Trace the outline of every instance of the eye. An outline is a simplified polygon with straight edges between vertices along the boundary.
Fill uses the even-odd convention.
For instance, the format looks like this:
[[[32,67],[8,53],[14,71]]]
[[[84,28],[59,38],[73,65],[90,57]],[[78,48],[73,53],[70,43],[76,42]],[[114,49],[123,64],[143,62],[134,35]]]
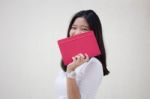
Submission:
[[[82,31],[88,31],[90,29],[86,28],[82,28]]]
[[[85,29],[82,30],[89,30],[85,28]]]

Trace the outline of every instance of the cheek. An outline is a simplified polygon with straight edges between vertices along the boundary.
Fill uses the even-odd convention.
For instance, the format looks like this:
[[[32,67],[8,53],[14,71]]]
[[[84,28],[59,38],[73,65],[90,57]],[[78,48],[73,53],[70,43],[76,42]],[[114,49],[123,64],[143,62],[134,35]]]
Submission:
[[[69,36],[73,36],[74,35],[74,31],[72,30],[70,30],[69,35]]]

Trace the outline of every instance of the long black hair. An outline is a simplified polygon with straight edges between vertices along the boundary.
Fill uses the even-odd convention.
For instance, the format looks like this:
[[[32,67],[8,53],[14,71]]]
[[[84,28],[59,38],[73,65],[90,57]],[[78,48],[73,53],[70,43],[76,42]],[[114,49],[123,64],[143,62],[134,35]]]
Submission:
[[[102,28],[100,20],[96,13],[92,10],[83,10],[78,12],[73,16],[73,17],[69,25],[69,27],[67,33],[67,37],[69,37],[69,33],[72,26],[72,25],[77,18],[81,17],[85,18],[88,24],[89,24],[90,30],[94,31],[95,36],[98,43],[99,47],[101,51],[101,55],[97,56],[94,56],[102,63],[104,75],[108,75],[109,73],[108,68],[107,70],[106,57],[105,47],[104,45],[102,33]],[[67,67],[67,65],[66,67],[61,59],[61,66],[64,71],[66,71]]]

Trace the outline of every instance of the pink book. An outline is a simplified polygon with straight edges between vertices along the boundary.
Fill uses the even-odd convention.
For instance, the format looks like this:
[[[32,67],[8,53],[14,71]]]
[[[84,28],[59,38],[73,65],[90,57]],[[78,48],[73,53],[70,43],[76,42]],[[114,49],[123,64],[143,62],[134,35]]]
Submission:
[[[72,62],[72,57],[80,53],[84,53],[83,54],[87,53],[89,56],[90,57],[96,56],[101,54],[101,51],[100,50],[94,34],[92,31],[88,31],[88,32],[83,33],[70,37],[59,40],[58,39],[58,44],[62,57],[64,64],[67,65]]]

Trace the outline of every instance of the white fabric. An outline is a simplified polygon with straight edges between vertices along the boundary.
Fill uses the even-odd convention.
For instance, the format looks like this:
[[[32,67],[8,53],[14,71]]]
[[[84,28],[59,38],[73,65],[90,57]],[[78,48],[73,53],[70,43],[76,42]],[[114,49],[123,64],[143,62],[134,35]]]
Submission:
[[[94,57],[92,58],[87,62],[83,64],[77,68],[76,67],[75,73],[76,71],[76,78],[77,84],[79,88],[80,91],[81,99],[95,99],[96,93],[101,82],[103,77],[103,72],[102,65],[100,61]],[[61,71],[56,79],[56,94],[58,95],[58,99],[68,99],[67,96],[66,74],[65,72]]]

